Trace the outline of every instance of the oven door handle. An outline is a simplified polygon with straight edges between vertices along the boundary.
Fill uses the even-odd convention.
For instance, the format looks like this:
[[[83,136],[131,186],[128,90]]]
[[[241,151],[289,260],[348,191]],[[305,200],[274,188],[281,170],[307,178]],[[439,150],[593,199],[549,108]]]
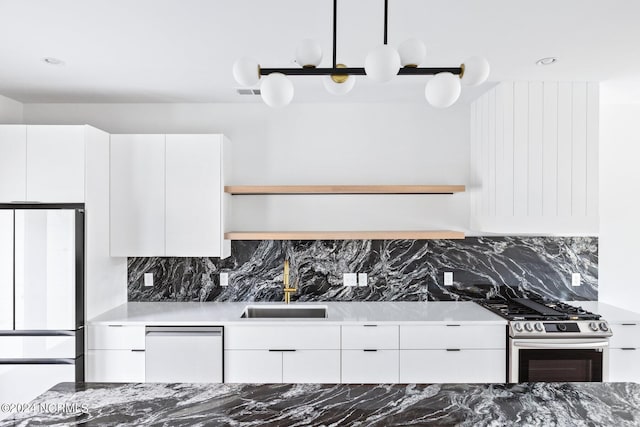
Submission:
[[[513,343],[514,347],[526,348],[547,349],[557,349],[588,348],[600,348],[609,347],[609,341],[593,342],[571,343],[531,343],[514,341]]]

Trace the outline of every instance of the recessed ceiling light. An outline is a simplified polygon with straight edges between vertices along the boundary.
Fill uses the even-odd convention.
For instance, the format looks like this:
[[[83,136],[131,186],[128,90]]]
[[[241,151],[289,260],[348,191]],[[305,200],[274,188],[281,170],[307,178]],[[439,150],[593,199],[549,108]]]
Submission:
[[[559,60],[558,59],[557,57],[546,57],[536,61],[536,65],[550,65],[555,63]]]
[[[57,58],[51,57],[46,57],[42,59],[46,64],[57,66],[61,66],[65,64],[66,63],[62,60]]]

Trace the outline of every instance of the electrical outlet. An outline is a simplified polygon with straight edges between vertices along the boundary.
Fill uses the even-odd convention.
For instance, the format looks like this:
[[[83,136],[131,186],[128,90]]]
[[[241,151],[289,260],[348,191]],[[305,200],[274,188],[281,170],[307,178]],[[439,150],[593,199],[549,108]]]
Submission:
[[[452,286],[453,284],[453,272],[444,272],[444,286]]]
[[[147,287],[152,287],[154,284],[153,277],[153,273],[145,273],[144,276],[144,286]]]
[[[368,285],[368,280],[367,273],[358,273],[358,286],[363,287],[369,286]]]
[[[228,284],[229,274],[226,272],[222,272],[224,273],[220,273],[220,286],[228,286]]]
[[[343,282],[344,286],[358,286],[357,275],[356,273],[344,273],[343,276]]]
[[[581,286],[581,277],[580,273],[573,273],[571,278],[572,286],[575,287]]]

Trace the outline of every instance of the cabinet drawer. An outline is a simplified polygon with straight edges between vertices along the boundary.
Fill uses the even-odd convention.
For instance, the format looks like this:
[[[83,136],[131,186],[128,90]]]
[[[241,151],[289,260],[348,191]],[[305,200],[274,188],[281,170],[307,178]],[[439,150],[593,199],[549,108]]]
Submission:
[[[298,350],[309,349],[340,349],[340,326],[286,326],[234,326],[225,328],[225,349],[294,349]]]
[[[611,324],[612,334],[613,334],[610,339],[610,348],[640,348],[640,324],[630,322],[627,324]]]
[[[353,350],[342,350],[342,383],[397,383],[399,379],[399,350],[379,350],[375,351]]]
[[[278,352],[270,352],[267,350],[228,350],[224,352],[225,357],[224,362],[224,383],[282,383],[282,353]]]
[[[87,355],[87,373],[86,377],[88,382],[145,382],[145,355],[144,351],[121,350],[88,350]]]
[[[617,349],[609,349],[609,382],[640,382],[640,349],[631,350]]]
[[[372,325],[370,326],[342,326],[342,349],[351,349],[355,350],[372,349],[399,349],[399,326],[382,326]]]
[[[503,383],[506,379],[506,350],[462,350],[458,351],[436,350],[400,350],[400,383]]]
[[[282,356],[282,383],[340,383],[340,350],[297,350],[292,352],[281,352]]]
[[[477,325],[450,325],[416,326],[400,326],[400,349],[502,349],[506,348],[506,326],[498,325],[481,326]]]
[[[129,350],[134,349],[139,349],[143,350],[145,347],[145,326],[99,325],[88,327],[88,349],[125,349]]]

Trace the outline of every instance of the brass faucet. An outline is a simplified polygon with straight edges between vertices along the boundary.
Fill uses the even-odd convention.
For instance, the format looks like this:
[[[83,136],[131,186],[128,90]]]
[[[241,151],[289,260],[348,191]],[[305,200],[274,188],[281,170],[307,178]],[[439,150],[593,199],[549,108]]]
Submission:
[[[284,274],[283,279],[284,289],[284,301],[286,304],[290,304],[291,294],[297,291],[297,288],[295,288],[289,287],[289,262],[286,258],[284,264]]]

